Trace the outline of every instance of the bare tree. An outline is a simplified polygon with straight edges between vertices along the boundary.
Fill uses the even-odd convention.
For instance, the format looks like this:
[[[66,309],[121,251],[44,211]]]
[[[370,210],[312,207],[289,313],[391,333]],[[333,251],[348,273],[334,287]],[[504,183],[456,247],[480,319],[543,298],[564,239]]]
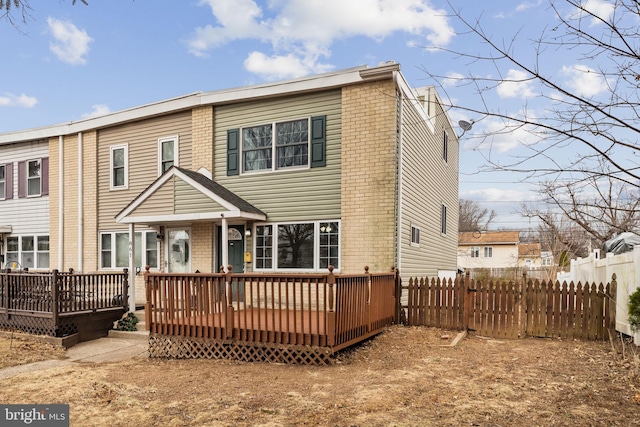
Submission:
[[[495,218],[497,215],[494,210],[489,211],[489,209],[481,206],[478,202],[469,200],[459,199],[459,232],[471,232],[487,230],[490,224]]]
[[[3,19],[7,20],[10,24],[17,28],[20,20],[23,24],[27,22],[27,18],[31,17],[31,13],[32,9],[29,0],[0,0],[0,20]],[[88,0],[80,0],[83,4],[88,5]],[[72,0],[73,5],[77,4],[77,0]]]
[[[478,137],[478,147],[483,147],[486,163],[483,169],[489,171],[501,170],[522,172],[524,180],[558,179],[566,174],[578,173],[599,178],[601,174],[592,166],[604,162],[610,166],[608,177],[625,185],[640,187],[640,170],[638,164],[640,132],[638,87],[640,83],[640,26],[636,25],[640,17],[640,3],[636,0],[613,0],[607,14],[598,9],[590,9],[592,3],[581,0],[547,0],[555,18],[536,40],[522,40],[519,33],[502,38],[486,31],[479,17],[469,18],[449,3],[454,17],[465,29],[459,37],[473,37],[473,51],[454,51],[440,47],[435,48],[453,55],[454,59],[462,60],[466,69],[472,70],[486,62],[494,71],[493,76],[470,71],[467,75],[434,75],[425,70],[440,86],[446,98],[452,79],[460,86],[466,85],[471,91],[455,105],[450,101],[450,107],[457,109],[477,122],[487,119],[501,123],[500,129],[474,126],[474,132],[466,137]],[[548,54],[559,50],[581,62],[569,70],[573,75],[597,79],[604,89],[600,94],[589,93],[571,81],[563,81],[557,68],[550,68],[555,62],[546,60]],[[526,102],[516,111],[506,111],[499,102],[492,102],[492,97],[507,85],[527,85],[537,106],[546,101],[544,108],[533,108]],[[493,137],[500,134],[519,135],[522,149],[526,151],[507,163],[500,163],[492,154]],[[575,154],[572,158],[558,152],[570,145]],[[477,46],[484,46],[487,50],[479,51]],[[491,27],[493,33],[500,29]]]
[[[623,232],[640,232],[640,191],[635,187],[628,186],[615,179],[608,170],[609,165],[605,164],[600,168],[599,173],[588,174],[580,179],[576,177],[569,182],[545,181],[540,184],[540,192],[543,204],[539,202],[534,205],[523,205],[520,213],[524,216],[530,218],[534,217],[545,223],[550,222],[551,215],[549,209],[560,213],[575,225],[574,229],[578,230],[589,238],[593,246],[600,247],[608,240]]]

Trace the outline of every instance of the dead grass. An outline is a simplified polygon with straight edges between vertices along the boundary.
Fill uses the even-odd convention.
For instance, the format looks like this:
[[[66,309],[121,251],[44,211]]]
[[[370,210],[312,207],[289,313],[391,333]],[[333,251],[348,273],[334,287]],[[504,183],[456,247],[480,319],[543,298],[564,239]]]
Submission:
[[[640,369],[635,346],[617,340],[612,343],[600,343],[541,339],[497,340],[468,337],[455,347],[444,346],[457,334],[430,328],[391,327],[379,336],[339,356],[333,366],[318,367],[208,360],[169,360],[147,359],[111,364],[80,364],[25,374],[5,380],[0,391],[0,401],[10,403],[70,403],[72,426],[293,426],[590,426],[595,425],[624,426],[637,425],[640,415]],[[19,352],[26,354],[31,350],[25,346]]]

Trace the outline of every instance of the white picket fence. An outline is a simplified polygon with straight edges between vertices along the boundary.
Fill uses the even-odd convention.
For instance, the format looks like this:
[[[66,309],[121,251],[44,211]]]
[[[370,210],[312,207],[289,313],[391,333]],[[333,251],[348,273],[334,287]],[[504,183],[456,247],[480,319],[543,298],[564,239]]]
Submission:
[[[614,273],[617,279],[616,320],[616,330],[630,336],[634,336],[634,343],[640,346],[640,331],[633,333],[628,320],[628,309],[629,297],[640,285],[640,246],[635,246],[633,251],[617,255],[608,252],[605,258],[601,258],[599,250],[595,250],[592,254],[585,258],[579,258],[571,261],[569,272],[562,272],[557,274],[557,279],[561,282],[588,283],[605,284],[610,282]]]

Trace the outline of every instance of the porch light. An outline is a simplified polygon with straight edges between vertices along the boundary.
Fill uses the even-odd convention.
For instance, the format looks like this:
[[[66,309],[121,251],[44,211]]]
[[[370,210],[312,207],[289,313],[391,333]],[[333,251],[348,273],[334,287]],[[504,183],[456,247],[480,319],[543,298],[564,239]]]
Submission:
[[[157,232],[156,237],[158,241],[162,241],[164,239],[164,235],[162,233],[158,233]]]
[[[249,228],[245,229],[245,235],[246,237],[250,237],[251,235],[251,230],[252,229]]]

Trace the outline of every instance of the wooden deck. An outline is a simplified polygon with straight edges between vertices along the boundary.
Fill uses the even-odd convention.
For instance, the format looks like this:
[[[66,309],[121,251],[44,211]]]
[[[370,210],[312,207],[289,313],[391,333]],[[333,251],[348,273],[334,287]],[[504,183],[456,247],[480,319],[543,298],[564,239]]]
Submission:
[[[126,310],[128,285],[127,271],[115,273],[76,274],[72,272],[61,273],[56,270],[45,273],[35,273],[20,271],[3,270],[0,274],[0,328],[15,330],[36,335],[45,335],[59,338],[72,336],[76,336],[78,342],[87,341],[102,336],[106,336],[114,321],[118,320]]]
[[[146,322],[152,336],[151,353],[174,357],[215,357],[228,354],[251,358],[241,347],[252,348],[249,352],[261,360],[266,359],[264,348],[281,360],[284,346],[299,353],[284,361],[317,360],[370,337],[382,331],[384,327],[394,322],[397,273],[351,275],[317,274],[301,275],[197,274],[181,275],[146,272],[145,276],[147,297]],[[233,351],[223,350],[224,345],[235,347]],[[299,356],[306,351],[313,356]],[[165,351],[163,345],[173,349]]]

